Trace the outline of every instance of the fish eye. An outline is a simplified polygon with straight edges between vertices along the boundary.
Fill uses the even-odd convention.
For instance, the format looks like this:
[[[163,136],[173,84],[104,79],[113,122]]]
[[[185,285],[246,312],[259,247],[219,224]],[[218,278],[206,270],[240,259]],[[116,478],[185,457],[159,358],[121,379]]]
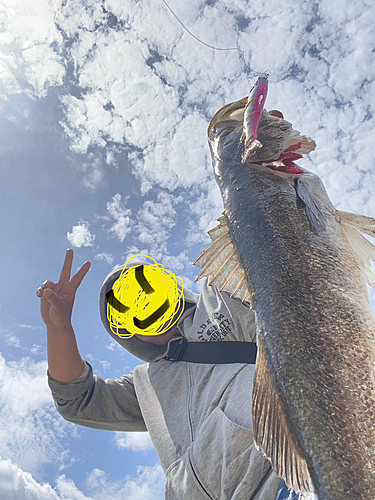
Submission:
[[[222,130],[224,131],[220,133],[219,136],[221,138],[223,138],[229,135],[232,131],[231,129],[224,129],[226,130]]]

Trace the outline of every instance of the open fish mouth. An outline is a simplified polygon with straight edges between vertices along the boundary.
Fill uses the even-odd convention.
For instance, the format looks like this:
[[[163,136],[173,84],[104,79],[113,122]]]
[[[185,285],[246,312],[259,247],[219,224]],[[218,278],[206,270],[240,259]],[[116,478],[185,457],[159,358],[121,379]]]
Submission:
[[[303,155],[296,152],[300,150],[301,146],[301,142],[289,146],[285,151],[283,151],[277,160],[270,162],[256,162],[254,163],[277,171],[282,172],[289,174],[303,174],[306,172],[304,170],[294,163],[294,161],[303,158]]]
[[[266,109],[263,109],[261,118],[258,129],[258,138],[261,144],[261,147],[253,151],[244,163],[247,164],[254,164],[288,174],[304,174],[305,170],[293,163],[316,148],[316,144],[314,140],[308,137],[301,135],[299,131],[293,129],[292,124],[283,118],[269,114]],[[229,104],[220,109],[212,119],[208,128],[208,135],[210,139],[218,125],[225,121],[241,131],[244,118],[247,97],[244,98]]]

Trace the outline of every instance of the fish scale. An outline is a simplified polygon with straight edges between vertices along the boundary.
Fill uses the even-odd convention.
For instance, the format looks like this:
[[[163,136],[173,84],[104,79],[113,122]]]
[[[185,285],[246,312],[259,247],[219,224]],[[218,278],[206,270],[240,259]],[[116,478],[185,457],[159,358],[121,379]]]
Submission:
[[[231,269],[236,265],[236,275],[245,277],[245,297],[251,297],[251,304],[256,316],[258,353],[253,392],[253,422],[255,443],[271,462],[274,469],[290,488],[307,495],[314,492],[320,500],[373,500],[375,489],[375,323],[364,276],[371,285],[372,276],[367,259],[375,257],[374,248],[363,240],[359,230],[374,234],[375,220],[338,211],[333,206],[319,177],[299,167],[293,166],[298,175],[277,171],[280,166],[273,163],[294,143],[294,151],[305,154],[315,148],[315,142],[301,135],[285,120],[271,117],[264,109],[259,126],[259,137],[264,147],[251,154],[251,159],[242,164],[242,122],[238,118],[244,105],[241,100],[224,107],[216,114],[209,127],[209,141],[215,175],[223,198],[225,210],[220,222],[220,234],[233,246]],[[223,289],[236,296],[236,282],[227,279],[230,261],[214,231],[210,231],[213,242],[194,262],[202,268],[201,278],[205,275],[225,283]]]

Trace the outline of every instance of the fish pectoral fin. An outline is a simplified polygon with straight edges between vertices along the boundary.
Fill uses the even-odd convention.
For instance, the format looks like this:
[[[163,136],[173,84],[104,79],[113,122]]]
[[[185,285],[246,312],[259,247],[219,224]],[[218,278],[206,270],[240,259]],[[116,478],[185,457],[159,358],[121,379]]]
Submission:
[[[339,218],[341,230],[348,248],[352,251],[354,257],[357,263],[363,272],[366,281],[368,285],[375,287],[375,275],[372,271],[370,262],[371,260],[375,262],[375,245],[364,237],[361,233],[365,233],[375,238],[375,219],[370,217],[337,210],[335,215]]]
[[[256,445],[263,453],[271,463],[274,470],[285,482],[288,487],[305,495],[314,493],[314,489],[310,474],[305,460],[301,455],[292,436],[271,374],[262,346],[258,344],[258,350],[253,391],[253,420],[254,440]]]
[[[306,215],[311,231],[318,234],[326,229],[326,223],[324,215],[321,209],[320,203],[316,196],[312,193],[308,187],[304,184],[303,179],[297,178],[294,185],[298,199],[302,201],[304,205]]]
[[[252,293],[248,286],[245,271],[241,265],[237,255],[226,219],[223,211],[223,216],[218,219],[220,224],[208,232],[212,240],[212,242],[198,257],[193,264],[201,268],[201,272],[197,277],[195,282],[204,277],[211,276],[209,285],[214,285],[221,291],[226,291],[234,298],[238,298],[243,302],[247,302],[252,309]]]

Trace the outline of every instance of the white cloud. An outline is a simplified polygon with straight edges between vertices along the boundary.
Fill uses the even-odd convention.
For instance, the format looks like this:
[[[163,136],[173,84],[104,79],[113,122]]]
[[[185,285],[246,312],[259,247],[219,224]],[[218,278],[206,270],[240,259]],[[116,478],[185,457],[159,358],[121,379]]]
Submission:
[[[122,433],[116,432],[115,435],[114,440],[119,449],[127,449],[138,452],[141,451],[147,451],[153,449],[154,447],[148,432],[126,432],[128,433],[120,432]]]
[[[182,252],[176,256],[172,256],[168,255],[164,256],[162,262],[165,268],[166,269],[176,274],[177,273],[178,275],[178,271],[184,270],[185,266],[189,264],[189,259],[186,254],[185,252]]]
[[[57,478],[56,483],[56,489],[59,493],[62,500],[94,500],[95,497],[87,496],[80,490],[76,486],[73,480],[67,477],[63,474]]]
[[[142,155],[134,153],[128,155],[135,167],[134,173],[140,181],[142,195],[151,187],[151,183],[155,182],[163,187],[174,188],[180,185],[188,185],[202,179],[206,174],[200,167],[206,163],[207,152],[204,143],[193,145],[189,142],[190,122],[194,122],[193,130],[197,131],[196,121],[185,106],[181,109],[176,89],[171,85],[165,85],[162,68],[144,64],[151,58],[153,53],[141,38],[137,38],[135,30],[99,32],[95,39],[96,44],[93,48],[93,34],[76,26],[79,36],[79,40],[72,50],[72,56],[80,67],[80,84],[88,90],[81,100],[71,96],[64,96],[62,100],[65,111],[64,127],[71,140],[75,151],[85,152],[90,144],[102,144],[104,136],[113,141],[121,142],[125,139],[128,143],[142,150]],[[161,12],[151,3],[145,10],[139,10],[140,15],[149,17],[151,8],[154,21],[160,19],[159,29],[165,21],[171,23],[166,11]],[[160,30],[150,26],[147,30],[148,37],[152,36],[151,32],[160,39]],[[65,14],[62,24],[76,22],[70,17],[74,11]],[[137,16],[134,21],[143,32],[143,22]],[[114,111],[109,111],[103,108],[110,102]],[[182,84],[186,77],[186,72],[180,71]],[[206,128],[205,120],[201,120],[201,130]],[[193,176],[191,170],[191,164],[196,165]],[[176,64],[172,64],[172,73],[176,68]],[[128,23],[128,15],[122,21]],[[170,67],[169,60],[166,67]]]
[[[4,337],[5,341],[4,339],[5,344],[10,346],[19,348],[20,346],[20,342],[19,337],[17,337],[13,334],[6,334]]]
[[[99,362],[102,366],[105,371],[106,369],[106,371],[110,369],[111,365],[108,361],[104,360],[99,360]]]
[[[90,491],[96,492],[92,494],[95,500],[106,500],[110,498],[113,500],[162,500],[166,497],[164,496],[165,484],[165,477],[163,472],[161,466],[158,464],[152,467],[148,466],[137,466],[137,477],[133,478],[127,474],[124,483],[118,482],[109,482],[105,472],[95,468],[87,478],[86,483]]]
[[[18,94],[22,92],[22,88],[18,83],[16,78],[14,74],[15,64],[14,58],[12,56],[5,54],[1,54],[2,61],[0,58],[0,99],[5,101],[10,100],[8,96],[14,94]]]
[[[87,476],[86,483],[90,488],[96,488],[105,481],[105,478],[106,474],[103,470],[97,469],[93,469],[91,473]]]
[[[88,228],[91,225],[87,222],[80,219],[77,226],[73,226],[71,233],[67,232],[67,238],[71,245],[78,248],[82,246],[93,246],[93,242],[96,236],[91,234]]]
[[[141,185],[141,194],[144,195],[155,185],[171,190],[181,186],[187,188],[199,185],[204,185],[208,178],[208,153],[206,141],[196,139],[206,137],[207,121],[194,112],[183,118],[173,128],[173,123],[168,124],[171,130],[166,134],[157,129],[161,136],[155,141],[151,140],[143,148],[142,154],[135,152],[131,153],[127,156],[133,163],[135,168],[134,173]]]
[[[67,429],[69,425],[69,437],[79,436],[78,428],[73,428],[59,416],[55,409],[46,377],[47,361],[36,363],[28,356],[18,361],[11,361],[7,363],[0,354],[0,420],[2,424],[2,429],[0,433],[0,447],[3,459],[9,459],[16,463],[22,469],[30,471],[37,471],[46,464],[59,463],[64,467],[70,456],[65,454],[67,444],[61,445],[68,436]]]
[[[160,465],[151,466],[137,466],[137,478],[126,475],[124,482],[110,483],[104,470],[95,469],[88,475],[85,483],[90,492],[89,496],[85,494],[75,485],[74,481],[63,474],[57,477],[55,489],[48,483],[40,484],[33,478],[32,474],[23,470],[9,459],[5,460],[0,457],[0,499],[5,500],[108,500],[124,500],[162,500],[164,496],[165,477]]]
[[[101,253],[96,255],[93,257],[97,260],[102,260],[106,262],[107,264],[112,265],[113,263],[113,258],[112,254],[109,254],[105,252],[103,252]]]
[[[71,142],[70,148],[77,153],[85,153],[88,147],[95,138],[91,138],[86,126],[87,118],[86,104],[83,100],[70,95],[62,95],[60,99],[65,115],[68,117],[66,121],[60,123]]]
[[[108,165],[117,169],[119,168],[119,164],[118,159],[120,153],[121,155],[122,151],[117,147],[109,147],[109,145],[106,149],[106,162]]]
[[[81,30],[84,32],[93,32],[98,24],[102,23],[106,17],[103,11],[101,4],[94,0],[86,0],[83,2],[77,2],[74,0],[67,0],[63,2],[56,0],[57,22],[68,36],[74,37],[75,33]]]
[[[46,383],[46,374],[47,364],[45,361],[34,364],[31,358],[22,358],[19,362],[11,361],[7,364],[2,356],[0,358],[0,378],[1,382],[0,389],[0,394],[2,402],[9,410],[14,412],[20,416],[24,416],[30,411],[38,409],[41,405],[51,403],[51,398],[50,392]]]
[[[25,65],[25,75],[29,84],[33,87],[35,95],[39,97],[46,97],[49,86],[61,85],[65,74],[65,69],[62,64],[58,55],[51,50],[50,42],[48,43],[34,45],[22,51],[22,55]]]
[[[172,228],[175,226],[177,213],[174,206],[182,201],[182,197],[176,197],[166,192],[162,191],[157,194],[157,202],[146,200],[138,212],[137,217],[137,225],[136,229],[139,234],[139,241],[150,246],[151,256],[158,260],[166,251],[168,239],[170,237]]]
[[[197,136],[205,137],[207,132],[207,121],[196,113],[191,113],[182,120],[175,133],[168,149],[168,153],[170,168],[177,173],[179,180],[179,184],[188,187],[207,182],[208,178],[208,150],[205,141],[196,141]],[[181,161],[181,151],[185,151],[183,163]],[[165,147],[161,160],[163,160],[166,154]]]
[[[186,276],[182,275],[181,278],[183,279],[185,288],[195,293],[200,294],[203,284],[203,280],[198,281],[200,282],[195,283],[194,280],[193,280]],[[193,274],[195,277],[199,274],[200,270],[198,267],[193,266],[194,272],[193,270]]]
[[[41,354],[45,349],[41,345],[33,344],[31,348],[26,346],[20,342],[20,338],[12,333],[4,334],[4,342],[5,344],[14,348],[20,349],[24,351],[30,352],[35,355],[36,354]],[[36,330],[40,330],[42,327],[34,327],[30,325],[25,325],[19,324],[21,325],[16,325],[22,328],[27,328]]]
[[[75,41],[64,49],[64,58],[71,57],[82,92],[79,98],[68,93],[60,96],[64,114],[62,123],[74,151],[85,153],[91,145],[104,147],[107,142],[125,144],[134,174],[140,183],[140,194],[145,195],[157,185],[170,191],[180,187],[200,190],[212,176],[206,140],[207,122],[222,104],[246,95],[254,79],[246,73],[242,56],[236,51],[214,51],[201,45],[187,33],[165,7],[153,2],[105,0],[105,11],[93,0],[82,3],[73,1],[49,3],[45,0],[28,3],[7,0],[2,14],[9,29],[2,34],[4,43],[16,45],[23,51],[21,67],[10,51],[5,50],[2,71],[9,93],[20,91],[17,75],[21,75],[41,96],[49,85],[61,82],[62,70],[62,33]],[[193,33],[208,43],[222,47],[238,46],[244,51],[247,65],[257,71],[270,70],[270,87],[266,107],[278,107],[301,131],[317,139],[318,147],[309,160],[303,160],[301,164],[312,166],[327,184],[327,188],[338,203],[343,198],[359,210],[375,211],[375,202],[371,196],[371,181],[362,166],[374,165],[374,154],[370,137],[374,126],[375,62],[371,56],[374,44],[373,9],[364,1],[357,2],[354,10],[346,0],[347,9],[343,10],[341,5],[325,1],[317,7],[306,3],[298,6],[273,0],[266,6],[271,15],[264,16],[264,3],[241,0],[204,4],[199,0],[192,0],[188,6],[180,0],[171,6]],[[101,161],[96,160],[88,169],[83,184],[94,190],[106,177]],[[354,193],[348,182],[341,183],[339,171],[331,177],[332,166],[340,161],[349,180],[355,172],[360,173],[359,194]],[[122,242],[128,233],[126,217],[115,224],[113,231]],[[108,164],[119,168],[112,144],[103,154]],[[111,16],[121,24],[121,29],[111,29],[107,23]],[[212,210],[208,217],[220,216]]]
[[[117,222],[108,230],[113,233],[114,233],[121,243],[125,238],[131,231],[133,223],[130,218],[131,213],[132,213],[131,209],[126,209],[121,201],[121,196],[118,192],[107,205],[107,209],[110,214]]]
[[[34,87],[34,94],[43,95],[49,86],[60,83],[65,70],[62,56],[71,57],[83,94],[78,98],[67,93],[61,96],[64,113],[62,123],[75,151],[86,152],[91,144],[104,148],[108,141],[131,146],[128,155],[143,196],[156,185],[172,190],[178,187],[200,188],[212,174],[207,156],[206,129],[208,121],[220,106],[247,93],[254,79],[246,73],[242,56],[236,51],[214,51],[201,45],[187,33],[165,7],[153,2],[105,0],[105,10],[94,0],[84,2],[35,0],[26,4],[20,0],[6,0],[2,11],[5,29],[1,41],[19,51],[5,50],[1,72],[6,87],[4,95],[19,91],[22,78]],[[318,139],[318,148],[307,163],[326,177],[328,191],[337,194],[334,200],[341,201],[343,192],[351,194],[348,184],[330,180],[329,170],[335,162],[342,162],[350,179],[355,171],[361,172],[360,186],[365,185],[365,206],[358,200],[353,205],[371,211],[375,211],[375,203],[370,197],[372,184],[363,172],[363,165],[373,165],[374,155],[370,136],[374,126],[375,62],[371,55],[374,44],[373,8],[363,1],[356,2],[355,10],[347,0],[345,9],[339,4],[325,1],[318,5],[305,3],[298,6],[271,0],[266,9],[273,14],[264,16],[264,2],[227,1],[204,4],[199,0],[192,0],[188,6],[182,1],[175,2],[172,7],[193,33],[208,43],[221,47],[238,46],[244,51],[247,65],[257,71],[270,70],[270,89],[266,107],[280,107],[288,119],[303,126],[301,131]],[[96,161],[83,182],[86,186],[94,190],[104,179],[104,169]],[[105,153],[107,163],[118,167],[111,145]],[[62,48],[62,34],[75,39],[71,46]],[[107,24],[111,16],[121,24],[121,29],[113,29]],[[113,231],[122,238],[126,230],[119,222]],[[358,196],[354,194],[344,198],[349,203]],[[356,154],[352,162],[349,151]]]
[[[113,351],[117,350],[119,354],[124,354],[125,352],[124,348],[117,342],[114,339],[110,338],[109,340],[109,344],[107,344],[106,348],[111,351]],[[86,354],[85,358],[89,357]]]
[[[49,86],[61,84],[65,73],[65,68],[60,57],[51,44],[62,42],[62,37],[54,22],[55,10],[60,2],[44,0],[32,0],[26,3],[22,0],[2,0],[0,7],[0,19],[4,28],[0,34],[0,42],[2,46],[0,66],[0,74],[5,77],[1,81],[5,94],[4,96],[21,92],[21,84],[24,91],[32,98],[46,96]]]
[[[60,498],[53,489],[50,484],[46,483],[42,485],[37,482],[29,472],[25,472],[17,465],[10,460],[2,460],[0,456],[0,498],[3,500],[60,500]]]
[[[33,346],[29,349],[32,354],[35,355],[41,355],[44,351],[45,353],[45,347],[40,346],[42,345],[33,344]]]
[[[24,324],[20,323],[22,324],[17,324],[16,326],[20,328],[30,329],[37,330],[42,330],[43,328],[39,326],[37,327],[32,325]]]
[[[104,177],[104,170],[102,166],[102,162],[103,162],[101,154],[99,154],[96,156],[92,153],[87,155],[89,162],[82,164],[82,170],[86,173],[85,177],[82,182],[85,187],[95,190],[99,185],[103,183]]]
[[[146,249],[140,250],[138,246],[132,245],[128,247],[127,250],[126,258],[124,258],[124,263],[126,263],[129,259],[131,257],[136,254],[147,255],[147,251]]]
[[[217,219],[221,216],[224,209],[221,195],[215,180],[211,179],[207,183],[202,190],[201,194],[197,197],[195,201],[188,204],[188,213],[185,236],[184,242],[187,248],[189,248],[199,243],[207,245],[212,241],[207,232],[218,225]]]
[[[30,358],[24,358],[17,362],[6,362],[0,354],[0,420],[2,424],[2,430],[0,434],[0,447],[2,451],[0,458],[0,498],[6,500],[95,500],[132,498],[134,500],[161,500],[165,477],[159,464],[154,467],[138,467],[136,479],[127,475],[122,482],[114,483],[109,481],[103,471],[92,473],[88,480],[90,495],[85,495],[65,473],[58,477],[54,488],[48,483],[40,484],[33,477],[32,471],[38,472],[44,464],[60,464],[60,470],[75,463],[68,448],[63,448],[60,443],[72,437],[78,437],[77,426],[73,427],[59,416],[53,405],[49,387],[46,381],[47,362],[34,363]],[[128,434],[116,433],[115,442],[119,448],[137,451],[147,451],[153,447],[148,433],[132,433]]]

